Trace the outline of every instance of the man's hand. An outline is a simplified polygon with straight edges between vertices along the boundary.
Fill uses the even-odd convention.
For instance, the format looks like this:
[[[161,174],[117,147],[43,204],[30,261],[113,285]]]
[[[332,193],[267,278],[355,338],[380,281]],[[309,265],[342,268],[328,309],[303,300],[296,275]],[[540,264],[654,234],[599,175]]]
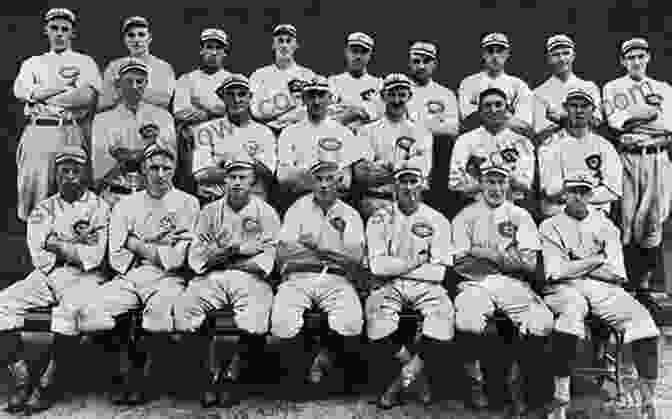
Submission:
[[[38,88],[32,93],[31,98],[33,101],[40,102],[44,101],[50,98],[59,95],[69,90],[65,87],[51,88]]]
[[[368,120],[368,114],[364,108],[362,107],[350,105],[343,106],[343,112],[337,117],[342,124],[346,125],[352,122],[362,120]]]
[[[88,228],[77,236],[72,243],[76,243],[84,245],[91,246],[98,244],[99,240],[98,232],[103,230],[108,227],[103,225],[94,227],[93,226]]]
[[[244,256],[255,256],[259,254],[264,252],[272,242],[272,239],[268,238],[263,239],[258,239],[241,243],[238,250],[238,254]]]
[[[534,138],[534,132],[531,127],[528,123],[512,115],[506,122],[506,126],[513,131],[521,135],[525,136],[529,138]]]
[[[55,234],[50,234],[47,238],[44,247],[44,249],[50,252],[55,253],[58,255],[61,253],[61,240],[59,240]]]
[[[486,259],[494,262],[499,264],[501,258],[499,253],[495,250],[483,247],[473,246],[468,252],[468,254],[474,257],[479,258]]]
[[[551,121],[558,125],[562,125],[568,117],[567,112],[563,109],[553,107],[549,106],[546,111],[546,118]]]

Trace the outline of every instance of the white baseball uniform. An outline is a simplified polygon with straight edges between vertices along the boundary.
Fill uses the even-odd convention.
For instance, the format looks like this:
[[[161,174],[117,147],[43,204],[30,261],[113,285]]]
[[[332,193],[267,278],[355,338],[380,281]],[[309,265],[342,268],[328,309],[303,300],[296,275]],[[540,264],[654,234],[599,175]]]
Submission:
[[[330,76],[328,80],[333,97],[333,103],[329,108],[329,116],[337,120],[348,106],[356,106],[364,109],[368,117],[369,122],[377,120],[381,115],[384,109],[379,96],[382,85],[382,79],[367,72],[360,77],[353,77],[348,71],[343,73]],[[346,125],[355,131],[364,124],[360,121],[355,121]]]
[[[434,135],[450,134],[456,130],[459,124],[459,112],[457,98],[456,94],[450,89],[442,85],[431,79],[425,86],[421,86],[415,83],[412,88],[412,95],[407,105],[408,112],[412,119],[421,123]]]
[[[533,119],[533,128],[535,133],[539,133],[543,130],[557,125],[555,123],[547,119],[546,115],[549,108],[559,110],[563,110],[563,104],[570,89],[581,89],[591,95],[596,106],[593,116],[598,120],[602,120],[601,96],[599,88],[594,82],[581,79],[572,73],[565,82],[555,76],[551,76],[533,91],[533,104],[534,108]]]
[[[466,77],[461,83],[458,90],[460,115],[463,120],[478,110],[478,103],[480,93],[489,88],[498,88],[505,92],[508,98],[508,102],[512,107],[514,111],[514,116],[528,124],[532,124],[533,118],[533,100],[532,93],[527,83],[517,77],[504,73],[493,79],[484,71]]]
[[[211,74],[207,74],[200,69],[196,69],[179,77],[176,83],[175,92],[173,103],[173,112],[176,120],[183,120],[185,114],[196,110],[205,111],[214,116],[224,116],[226,107],[224,103],[215,93],[217,89],[231,73],[227,70],[223,69]]]

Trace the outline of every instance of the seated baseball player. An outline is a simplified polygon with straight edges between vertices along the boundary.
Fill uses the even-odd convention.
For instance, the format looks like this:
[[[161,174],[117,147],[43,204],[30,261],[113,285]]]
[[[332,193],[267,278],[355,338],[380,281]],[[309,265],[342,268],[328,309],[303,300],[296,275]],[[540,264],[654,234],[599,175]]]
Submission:
[[[410,162],[394,172],[394,204],[379,209],[368,219],[366,231],[369,265],[371,273],[384,281],[382,286],[372,291],[366,302],[367,335],[381,354],[375,358],[387,363],[393,358],[395,367],[382,370],[390,373],[384,377],[387,387],[377,401],[379,408],[388,409],[401,403],[401,392],[415,381],[419,386],[420,400],[427,405],[433,401],[428,378],[423,372],[423,366],[428,371],[438,367],[447,354],[446,344],[454,338],[454,311],[449,295],[443,284],[447,266],[451,266],[453,260],[450,222],[441,214],[421,201],[422,190],[426,188],[424,166]],[[398,342],[399,313],[405,310],[419,311],[423,318],[420,342],[410,348]]]
[[[510,180],[509,199],[526,209],[533,214],[538,204],[531,191],[535,168],[535,162],[534,147],[528,138],[515,132],[507,126],[507,95],[503,90],[496,88],[490,88],[480,92],[478,108],[482,122],[481,126],[458,137],[454,146],[450,163],[448,189],[462,193],[461,201],[457,205],[465,206],[478,199],[481,192],[478,169],[492,155],[499,154],[503,157],[505,165],[511,173]]]
[[[273,207],[251,192],[255,181],[255,162],[246,152],[228,163],[225,169],[228,183],[227,195],[202,208],[194,233],[196,237],[189,248],[188,263],[198,276],[190,282],[184,294],[179,298],[174,307],[175,327],[177,331],[196,332],[203,322],[208,312],[228,306],[234,309],[236,326],[248,332],[240,337],[233,355],[224,373],[216,366],[211,365],[207,367],[216,373],[210,376],[200,400],[205,408],[217,404],[231,406],[239,401],[239,393],[233,383],[239,378],[242,361],[249,361],[252,354],[260,355],[265,341],[273,299],[273,292],[267,280],[274,266],[276,236],[280,228],[280,219]],[[199,353],[203,354],[203,360],[208,359],[209,337],[194,333],[196,339],[203,341]],[[229,381],[227,388],[217,392],[218,388],[225,384],[224,380]]]
[[[365,220],[381,207],[389,206],[393,199],[394,184],[392,174],[401,164],[411,161],[417,161],[424,173],[430,174],[432,162],[432,134],[420,123],[409,118],[407,104],[412,96],[412,84],[409,78],[403,74],[391,73],[384,78],[381,93],[385,106],[384,114],[379,120],[364,126],[358,131],[360,139],[370,150],[364,161],[354,166],[355,183],[363,189],[359,208]]]
[[[101,286],[97,292],[89,296],[89,303],[83,309],[86,321],[81,324],[81,329],[89,331],[111,330],[115,328],[115,316],[142,307],[142,329],[147,332],[174,332],[174,324],[172,312],[174,303],[184,290],[185,278],[179,271],[184,267],[190,238],[188,234],[194,229],[200,207],[196,198],[173,187],[172,181],[175,168],[175,150],[155,142],[145,149],[142,172],[146,179],[147,186],[145,190],[127,196],[114,207],[111,217],[109,233],[109,261],[112,269],[118,273],[117,277]],[[141,352],[137,347],[129,347],[128,332],[116,330],[125,346],[118,349],[131,351],[133,367],[123,375],[122,393],[112,395],[115,403],[135,404],[143,402],[143,370],[149,349]],[[159,339],[148,339],[154,336],[147,336],[145,348],[155,347]]]
[[[225,193],[225,180],[226,176],[223,166],[241,152],[248,154],[255,161],[255,183],[252,187],[252,192],[265,200],[273,182],[276,163],[275,138],[270,128],[252,120],[249,107],[252,96],[247,77],[241,74],[234,74],[227,78],[217,89],[216,93],[226,105],[225,116],[196,125],[191,128],[195,143],[193,152],[192,169],[194,180],[196,184],[196,194],[203,204],[221,198]]]
[[[289,385],[300,385],[307,372],[309,382],[319,384],[335,361],[342,361],[345,378],[345,390],[349,391],[360,362],[358,355],[360,335],[363,327],[363,314],[358,294],[351,281],[355,281],[363,260],[365,243],[363,222],[356,210],[337,198],[337,189],[342,180],[344,170],[332,156],[326,155],[316,162],[309,168],[313,178],[313,192],[298,199],[287,211],[279,236],[277,257],[282,280],[274,300],[271,316],[271,333],[282,340],[282,358],[300,355],[302,360],[292,363],[285,376]],[[301,332],[304,312],[312,309],[322,310],[328,315],[329,334],[319,352],[309,350],[311,356],[305,360],[304,350],[305,338]],[[305,388],[307,395],[319,387],[310,386]],[[338,353],[340,359],[334,359],[334,353]],[[313,364],[308,368],[308,361]]]
[[[577,354],[576,350],[578,338],[585,338],[584,318],[590,313],[625,333],[625,343],[632,343],[632,354],[639,378],[638,386],[642,396],[643,407],[653,406],[658,372],[659,359],[658,338],[660,332],[648,311],[621,287],[627,280],[624,265],[620,230],[602,213],[590,205],[592,193],[595,189],[594,178],[590,172],[577,172],[568,175],[564,182],[566,204],[563,211],[541,223],[540,228],[544,264],[548,285],[544,299],[556,317],[553,334],[553,351],[555,386],[554,402],[549,406],[549,410],[558,409],[563,412],[570,401],[570,387],[571,365]]]
[[[542,217],[546,218],[561,212],[564,199],[563,181],[568,174],[578,170],[592,173],[596,186],[591,198],[591,204],[609,215],[612,203],[621,199],[623,184],[623,167],[620,157],[611,143],[591,130],[591,123],[596,105],[592,96],[589,92],[579,89],[571,89],[562,105],[568,116],[566,127],[550,137],[547,141],[539,146],[539,161],[540,187],[543,197],[541,204]]]
[[[482,199],[464,208],[453,220],[453,241],[456,251],[455,270],[461,279],[458,285],[458,294],[455,299],[456,327],[461,348],[466,355],[465,365],[471,384],[471,404],[478,408],[487,407],[488,401],[483,392],[483,378],[479,363],[492,356],[492,348],[499,348],[497,338],[485,333],[486,325],[496,310],[504,313],[518,329],[522,338],[518,345],[507,344],[496,354],[509,364],[517,360],[532,390],[539,384],[537,378],[539,353],[543,352],[545,337],[550,334],[553,326],[553,316],[542,300],[533,290],[530,283],[537,268],[537,253],[540,248],[537,229],[531,215],[524,209],[506,200],[511,180],[511,173],[502,159],[495,155],[482,164],[479,187],[482,192]],[[514,398],[513,415],[521,415],[525,408],[523,397],[509,382],[509,390]]]
[[[35,270],[26,278],[0,291],[0,361],[9,364],[10,374],[14,381],[14,391],[9,398],[6,411],[14,413],[24,410],[28,413],[44,410],[50,407],[55,397],[54,384],[57,364],[70,349],[79,332],[78,326],[82,305],[104,280],[100,272],[107,243],[107,233],[110,211],[108,204],[86,188],[83,181],[88,157],[81,147],[67,146],[57,153],[54,160],[58,192],[40,203],[31,213],[27,227],[27,243]],[[31,383],[27,363],[22,357],[22,342],[18,330],[23,326],[25,311],[32,308],[53,306],[51,330],[54,334],[54,340],[49,350],[50,360],[38,383]]]

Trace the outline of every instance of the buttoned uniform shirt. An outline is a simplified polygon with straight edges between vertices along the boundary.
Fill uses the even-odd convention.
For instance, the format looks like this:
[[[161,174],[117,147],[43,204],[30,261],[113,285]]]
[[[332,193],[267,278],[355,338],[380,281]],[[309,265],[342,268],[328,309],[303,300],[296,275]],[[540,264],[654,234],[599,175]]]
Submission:
[[[517,77],[504,73],[495,78],[491,77],[484,71],[466,77],[461,83],[458,90],[460,112],[461,118],[465,119],[478,110],[478,103],[480,93],[489,88],[498,88],[505,92],[508,98],[507,102],[512,105],[514,116],[531,125],[533,121],[533,100],[532,93],[527,83]]]
[[[546,115],[549,108],[558,110],[562,110],[566,97],[570,90],[576,89],[580,89],[588,93],[592,98],[595,104],[595,109],[593,115],[598,121],[602,120],[601,96],[599,88],[594,82],[581,79],[572,73],[565,82],[556,76],[551,76],[534,90],[534,109],[533,128],[535,133],[556,125],[555,123],[547,119]]]
[[[170,101],[174,94],[176,82],[173,67],[167,62],[150,54],[145,57],[136,58],[146,63],[149,68],[149,72],[147,84],[143,96],[143,101],[168,110]],[[120,99],[115,83],[118,78],[118,72],[121,65],[129,60],[129,57],[121,57],[110,62],[104,72],[103,79],[103,90],[100,97],[98,105],[98,110],[104,110],[114,106],[119,103]]]
[[[270,274],[274,265],[276,253],[276,239],[281,225],[279,216],[273,207],[256,196],[251,196],[248,204],[237,212],[230,207],[225,197],[207,205],[201,210],[195,231],[196,237],[190,248],[188,257],[189,265],[198,274],[205,274],[207,261],[206,246],[200,239],[200,234],[213,234],[217,239],[219,245],[225,246],[235,243],[239,244],[256,240],[270,240],[265,246],[263,252],[255,256],[245,257],[245,262],[252,262],[259,266],[266,275]],[[232,263],[227,269],[235,269],[236,263]]]
[[[245,153],[262,164],[272,173],[276,171],[277,162],[275,138],[271,130],[266,126],[251,120],[243,126],[238,126],[230,122],[226,116],[196,125],[191,128],[195,146],[193,154],[192,170],[194,175],[207,169],[217,167],[222,168],[228,162],[241,153]],[[253,188],[253,192],[261,194],[271,185],[264,185],[257,181]],[[219,195],[215,186],[207,185],[198,185],[198,189]]]
[[[623,190],[623,166],[621,159],[613,145],[601,136],[591,132],[582,138],[573,137],[563,129],[552,136],[546,144],[539,147],[540,189],[548,195],[556,195],[562,191],[564,179],[570,174],[578,172],[593,173],[595,186],[592,201],[596,203],[607,201],[610,193],[620,197]],[[611,203],[607,202],[595,206],[609,214]],[[551,214],[559,211],[560,204],[558,208],[552,209]]]
[[[92,127],[92,163],[94,181],[102,178],[117,165],[117,161],[110,153],[110,149],[124,147],[134,151],[141,150],[146,147],[147,141],[140,136],[139,129],[143,126],[149,124],[156,124],[159,128],[159,140],[165,144],[169,145],[173,150],[177,150],[177,144],[174,121],[171,115],[165,109],[148,103],[140,102],[136,113],[132,112],[125,104],[120,103],[113,109],[97,114],[94,119]]]
[[[49,237],[54,234],[58,240],[72,242],[83,271],[91,271],[101,266],[107,246],[108,232],[108,224],[110,220],[110,208],[106,202],[91,191],[85,191],[80,198],[70,203],[64,200],[59,193],[55,194],[43,201],[32,211],[27,224],[27,244],[34,267],[47,275],[56,267],[57,255],[44,248]],[[77,227],[82,223],[95,231],[95,244],[74,243],[78,236]]]
[[[454,146],[451,159],[448,185],[451,190],[463,191],[479,183],[477,173],[481,163],[497,154],[501,156],[505,166],[511,171],[511,178],[529,190],[533,181],[535,166],[535,159],[534,148],[529,139],[506,128],[493,135],[482,126],[458,137]],[[517,195],[522,191],[512,189],[513,199],[518,199]]]
[[[378,77],[372,75],[367,72],[360,77],[354,77],[348,72],[344,72],[339,74],[330,76],[328,80],[333,97],[333,103],[329,109],[329,115],[335,118],[342,114],[347,106],[355,106],[363,108],[368,116],[368,122],[374,121],[380,118],[384,109],[379,95],[382,88],[382,80]],[[347,125],[350,129],[356,129],[365,124],[360,121],[355,121]]]
[[[101,92],[102,82],[99,68],[93,59],[87,55],[68,49],[59,53],[52,51],[36,56],[32,56],[21,63],[20,69],[13,87],[14,94],[17,98],[26,102],[24,110],[26,117],[54,117],[68,119],[80,119],[88,114],[89,109],[68,109],[61,105],[55,104],[58,100],[58,95],[39,103],[32,99],[33,93],[39,88],[65,88],[72,89],[83,86],[89,86],[97,92]]]
[[[458,127],[459,121],[459,113],[457,97],[451,89],[441,85],[434,80],[430,80],[426,85],[422,86],[416,83],[413,85],[411,98],[407,104],[408,111],[412,119],[420,122],[434,135],[439,135],[451,133]]]
[[[173,113],[176,120],[183,120],[186,113],[195,110],[205,111],[214,116],[224,116],[226,107],[223,101],[219,98],[215,92],[220,86],[231,74],[227,69],[221,69],[214,73],[210,74],[203,72],[200,68],[179,77],[176,83],[175,93],[173,103]]]
[[[624,122],[631,118],[645,103],[645,95],[656,94],[662,96],[661,111],[657,119],[644,125],[644,128],[658,129],[672,131],[672,86],[666,82],[656,80],[646,77],[637,82],[627,75],[609,82],[603,87],[604,111],[609,126],[617,130],[622,130]],[[657,138],[646,134],[634,133],[629,133],[621,136],[618,140],[624,145],[633,145],[640,146],[655,145],[666,142],[665,137]]]
[[[311,192],[298,199],[287,211],[278,237],[279,241],[288,244],[294,249],[286,259],[279,261],[281,274],[290,265],[326,266],[344,269],[322,259],[311,250],[298,243],[301,234],[310,234],[315,238],[318,247],[342,254],[356,260],[363,260],[365,244],[364,226],[360,215],[356,210],[342,201],[337,199],[331,207],[325,212],[315,203],[314,196]]]
[[[540,244],[537,227],[531,215],[524,209],[508,201],[504,202],[496,208],[492,208],[482,199],[464,208],[453,220],[453,245],[458,252],[465,253],[474,247],[480,247],[502,252],[513,244],[520,250],[531,250],[536,251],[540,250]],[[459,273],[470,280],[478,281],[484,278],[483,272],[471,272],[467,271]]]
[[[113,208],[110,225],[109,238],[109,257],[111,268],[123,275],[136,266],[151,264],[148,260],[142,260],[126,247],[126,242],[129,236],[133,235],[143,241],[155,237],[159,232],[185,229],[193,233],[199,210],[199,203],[195,197],[177,189],[173,188],[162,197],[157,199],[150,196],[146,190],[134,193],[121,199]],[[173,245],[155,244],[162,269],[168,271],[179,269],[184,264],[189,243],[185,241],[180,241]]]

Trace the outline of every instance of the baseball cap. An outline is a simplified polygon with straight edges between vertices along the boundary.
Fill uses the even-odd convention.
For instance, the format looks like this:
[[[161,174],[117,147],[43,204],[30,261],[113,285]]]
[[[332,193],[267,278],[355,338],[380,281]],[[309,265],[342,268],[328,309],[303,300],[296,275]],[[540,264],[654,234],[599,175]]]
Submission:
[[[235,169],[246,169],[255,170],[255,161],[250,157],[248,153],[241,153],[243,152],[237,154],[234,158],[230,160],[225,164],[223,168],[225,171],[227,173]]]
[[[122,25],[122,33],[124,33],[131,27],[142,27],[149,28],[149,21],[145,17],[139,16],[132,16],[125,19]]]
[[[54,164],[58,165],[59,164],[66,161],[72,161],[84,165],[88,161],[88,156],[85,150],[80,146],[64,146],[55,156],[54,160]]]
[[[551,52],[554,48],[565,47],[574,49],[575,45],[574,41],[568,36],[564,34],[557,34],[548,38],[546,42],[546,46],[547,52]]]
[[[418,160],[417,159],[413,160],[406,160],[401,163],[398,167],[396,167],[393,173],[393,177],[398,180],[401,176],[408,175],[412,175],[421,178],[423,178],[425,174],[423,168],[419,164]]]
[[[480,165],[479,169],[482,176],[489,174],[499,174],[507,177],[510,175],[510,171],[505,165],[504,159],[501,153],[493,153]]]
[[[147,64],[143,61],[138,59],[132,58],[128,58],[121,64],[118,70],[118,76],[120,77],[125,73],[129,71],[133,71],[133,70],[142,72],[148,75],[149,73],[149,68]]]
[[[302,89],[303,92],[316,91],[323,91],[330,92],[330,87],[328,81],[325,77],[321,76],[317,76],[305,83]]]
[[[214,28],[206,28],[201,32],[200,37],[200,41],[203,42],[209,40],[215,40],[220,42],[226,46],[230,46],[230,40],[228,34],[224,31],[220,29]]]
[[[595,186],[594,182],[594,178],[591,173],[584,171],[577,171],[568,174],[564,179],[563,184],[565,188],[578,187],[582,186],[591,189]]]
[[[146,146],[143,153],[143,159],[146,160],[156,155],[165,155],[175,161],[176,154],[172,148],[163,142],[155,141]]]
[[[158,134],[160,130],[159,126],[155,123],[151,122],[143,125],[139,128],[139,133],[143,138],[147,138],[153,136],[154,134]]]
[[[479,103],[481,103],[483,99],[487,96],[492,95],[497,95],[501,97],[506,101],[508,101],[508,99],[507,95],[502,89],[494,87],[490,87],[482,91],[479,95]]]
[[[295,38],[297,37],[297,30],[295,26],[290,24],[280,24],[274,27],[272,34],[273,36],[277,36],[281,34],[286,34],[291,36]]]
[[[627,54],[630,50],[635,49],[643,49],[649,52],[650,48],[647,40],[643,38],[632,38],[622,43],[621,50],[621,54],[623,55]]]
[[[409,54],[415,54],[427,56],[433,59],[437,59],[438,55],[438,49],[436,45],[428,42],[418,41],[419,42],[414,42],[411,46],[409,50]]]
[[[583,99],[589,102],[590,104],[595,105],[594,97],[584,90],[580,88],[573,88],[571,89],[570,89],[566,96],[565,101],[566,102],[567,102],[571,99]]]
[[[383,81],[383,85],[382,90],[388,90],[397,87],[404,87],[410,89],[412,85],[410,79],[406,75],[399,73],[393,73],[386,75]]]
[[[348,35],[346,43],[349,46],[353,45],[357,45],[363,47],[368,50],[372,50],[374,46],[374,39],[366,33],[360,32],[355,32]]]
[[[44,21],[47,22],[51,21],[53,19],[59,18],[63,18],[70,21],[72,24],[76,23],[76,17],[75,13],[70,10],[66,8],[51,8],[45,13],[44,17]]]
[[[249,90],[250,87],[248,78],[242,74],[233,74],[228,76],[216,90],[216,94],[221,97],[227,89],[235,87],[239,87],[244,88]]]
[[[482,38],[481,43],[481,48],[485,48],[496,45],[501,46],[505,48],[510,48],[510,43],[508,38],[505,34],[501,33],[489,33]]]

